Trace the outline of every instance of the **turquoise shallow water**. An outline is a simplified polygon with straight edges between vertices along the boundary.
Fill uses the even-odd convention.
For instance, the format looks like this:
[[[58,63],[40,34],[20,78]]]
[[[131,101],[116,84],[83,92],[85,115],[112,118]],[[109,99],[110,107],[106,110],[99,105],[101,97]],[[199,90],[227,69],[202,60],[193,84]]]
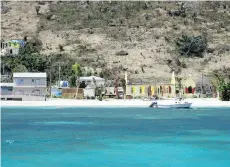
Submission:
[[[104,109],[96,108],[62,108],[58,109],[50,108],[45,109],[33,108],[2,108],[2,166],[5,167],[186,167],[230,167],[230,109],[191,109],[187,110],[138,108],[108,108]]]

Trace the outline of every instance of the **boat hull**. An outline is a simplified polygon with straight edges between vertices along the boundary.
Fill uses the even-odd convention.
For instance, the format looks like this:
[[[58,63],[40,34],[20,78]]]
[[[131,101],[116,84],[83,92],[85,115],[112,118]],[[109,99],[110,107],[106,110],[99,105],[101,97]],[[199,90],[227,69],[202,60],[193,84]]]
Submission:
[[[193,103],[184,103],[182,104],[158,104],[152,105],[152,108],[190,108],[192,104]]]

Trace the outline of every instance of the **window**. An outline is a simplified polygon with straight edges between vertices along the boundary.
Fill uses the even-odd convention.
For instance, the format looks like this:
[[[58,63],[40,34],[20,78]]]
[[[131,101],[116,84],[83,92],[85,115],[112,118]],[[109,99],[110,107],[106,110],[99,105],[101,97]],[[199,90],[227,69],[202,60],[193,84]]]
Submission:
[[[12,88],[9,88],[8,91],[12,91]]]
[[[24,80],[22,79],[16,79],[16,84],[18,85],[22,85],[24,82]]]
[[[34,79],[32,79],[32,82],[34,82]]]
[[[142,88],[140,86],[140,95],[142,92]]]
[[[36,79],[35,82],[36,85],[39,85],[40,84],[40,80],[38,79]]]

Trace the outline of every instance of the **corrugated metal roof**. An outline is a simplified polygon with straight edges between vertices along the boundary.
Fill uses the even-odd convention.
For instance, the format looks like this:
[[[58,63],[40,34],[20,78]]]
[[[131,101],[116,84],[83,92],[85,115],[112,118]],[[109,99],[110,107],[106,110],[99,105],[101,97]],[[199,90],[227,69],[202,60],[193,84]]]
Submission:
[[[3,87],[14,87],[14,83],[0,83],[0,86]]]
[[[38,73],[30,72],[26,73],[22,72],[24,73],[13,73],[13,77],[16,78],[27,78],[25,77],[34,78],[46,78],[47,74],[46,76],[46,73]]]

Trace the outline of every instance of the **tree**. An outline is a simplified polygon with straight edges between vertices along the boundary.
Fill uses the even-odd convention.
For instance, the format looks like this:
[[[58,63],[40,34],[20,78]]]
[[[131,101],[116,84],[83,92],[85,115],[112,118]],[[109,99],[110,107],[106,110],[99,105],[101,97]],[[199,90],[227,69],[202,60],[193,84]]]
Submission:
[[[213,77],[212,84],[216,87],[220,94],[220,99],[224,101],[230,101],[230,80],[226,77],[224,73],[221,72],[223,71],[219,71],[215,70],[213,73]]]
[[[72,75],[74,76],[71,76],[70,81],[70,87],[76,87],[76,78],[77,80],[76,76]]]
[[[74,75],[79,77],[82,76],[82,70],[80,64],[76,63],[73,65],[72,64],[72,69],[74,73]]]
[[[230,81],[229,83],[225,83],[220,90],[221,90],[222,95],[221,100],[226,101],[230,101]]]
[[[75,78],[75,86],[77,86],[76,97],[77,99],[78,93],[78,89],[80,85],[79,78],[79,77],[83,75],[82,70],[80,64],[76,63],[73,65],[72,66],[73,75]],[[77,82],[76,80],[77,78]]]
[[[203,36],[192,36],[182,35],[182,37],[175,40],[176,45],[176,49],[179,54],[186,57],[192,57],[194,56],[199,57],[203,57],[203,53],[204,53],[207,47],[207,41],[205,37]]]
[[[86,85],[85,81],[84,81],[80,83],[79,88],[83,88],[83,90],[86,86]]]
[[[23,65],[21,64],[18,65],[14,68],[13,68],[12,72],[28,72],[27,68]]]
[[[124,94],[126,94],[126,82],[124,78],[121,78],[120,80],[122,88],[123,88]]]
[[[99,98],[99,101],[102,101],[103,95],[103,91],[104,93],[105,89],[102,85],[100,86],[96,86],[95,92],[96,96],[100,97]]]
[[[181,95],[183,88],[182,83],[182,79],[183,78],[179,77],[174,78],[176,79],[177,86],[176,86],[179,90],[177,90],[176,89],[176,94],[177,92],[178,91],[179,97],[181,97]]]

